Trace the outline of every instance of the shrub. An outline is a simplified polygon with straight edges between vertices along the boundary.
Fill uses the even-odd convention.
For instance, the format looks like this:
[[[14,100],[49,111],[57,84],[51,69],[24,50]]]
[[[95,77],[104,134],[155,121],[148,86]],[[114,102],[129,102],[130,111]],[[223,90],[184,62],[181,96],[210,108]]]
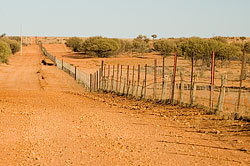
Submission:
[[[8,62],[8,58],[11,54],[11,50],[9,46],[10,45],[5,42],[0,40],[0,63],[7,63]]]
[[[177,50],[176,44],[172,41],[170,41],[166,39],[161,39],[157,41],[153,44],[155,51],[159,51],[162,55],[166,56],[173,52]]]
[[[101,57],[108,57],[115,54],[120,48],[119,44],[116,40],[108,38],[98,37],[90,37],[83,43],[82,48],[86,53],[87,55]]]
[[[8,43],[12,52],[12,54],[14,54],[20,50],[20,43],[15,40],[11,40],[7,38],[5,38],[1,39],[1,40],[7,43],[7,45]]]
[[[16,42],[20,42],[21,41],[21,37],[17,36],[9,36],[8,39],[18,41]]]
[[[133,45],[133,49],[135,52],[144,53],[149,47],[149,43],[150,39],[149,39],[145,36],[139,35],[138,37],[134,39],[132,45]]]
[[[71,48],[74,52],[78,52],[82,51],[82,46],[83,40],[77,37],[73,37],[65,40],[67,41],[65,42],[66,46]]]

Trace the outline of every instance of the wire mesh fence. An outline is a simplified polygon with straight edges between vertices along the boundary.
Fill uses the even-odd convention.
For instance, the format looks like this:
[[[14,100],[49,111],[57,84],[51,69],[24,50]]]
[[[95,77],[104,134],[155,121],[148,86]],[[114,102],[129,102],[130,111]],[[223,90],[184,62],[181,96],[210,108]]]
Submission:
[[[214,80],[214,84],[212,84],[210,68],[203,65],[195,66],[195,71],[192,78],[191,71],[191,66],[182,64],[172,63],[175,65],[169,66],[164,65],[164,57],[160,65],[156,64],[159,63],[154,59],[154,66],[142,65],[133,66],[120,64],[116,65],[106,64],[103,61],[96,73],[88,74],[74,66],[56,58],[56,57],[47,52],[45,48],[41,46],[42,51],[48,58],[52,60],[57,67],[63,70],[76,79],[79,83],[83,84],[86,89],[90,91],[102,91],[115,93],[120,95],[124,95],[137,98],[138,99],[151,100],[164,103],[174,104],[178,104],[182,106],[195,106],[203,108],[213,112],[227,114],[236,114],[240,117],[245,117],[250,118],[250,88],[244,88],[236,86],[239,82],[239,78],[229,73],[215,74]],[[176,63],[177,61],[177,54],[176,56]]]

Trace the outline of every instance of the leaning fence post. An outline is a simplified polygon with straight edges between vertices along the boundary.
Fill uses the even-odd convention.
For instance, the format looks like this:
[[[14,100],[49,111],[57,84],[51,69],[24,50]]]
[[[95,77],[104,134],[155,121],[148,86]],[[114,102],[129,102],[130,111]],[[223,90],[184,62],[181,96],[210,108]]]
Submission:
[[[184,77],[182,71],[180,74],[180,105],[182,106],[184,103]]]
[[[171,104],[174,104],[174,100],[175,86],[175,81],[176,73],[177,59],[177,52],[175,52],[174,62],[173,75],[172,91],[171,100]]]
[[[220,92],[217,105],[217,110],[218,112],[222,112],[223,110],[224,101],[225,91],[225,87],[227,76],[228,75],[222,75],[221,78],[221,83]]]
[[[97,70],[96,73],[96,88],[98,92],[99,89],[99,70]]]

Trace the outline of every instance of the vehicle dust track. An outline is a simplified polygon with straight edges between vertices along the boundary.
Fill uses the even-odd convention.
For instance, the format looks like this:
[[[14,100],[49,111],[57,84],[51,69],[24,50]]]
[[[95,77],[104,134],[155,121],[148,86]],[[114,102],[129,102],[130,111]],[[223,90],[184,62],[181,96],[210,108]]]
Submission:
[[[223,142],[205,134],[191,133],[184,130],[169,118],[162,118],[155,116],[142,114],[140,109],[132,111],[127,103],[128,107],[119,107],[119,105],[111,105],[101,98],[99,94],[90,94],[84,90],[82,86],[78,84],[68,75],[54,66],[42,66],[40,62],[43,57],[39,47],[35,45],[32,45],[24,48],[24,55],[21,57],[17,55],[11,58],[9,65],[0,65],[0,165],[196,165],[248,165],[249,161],[249,153],[242,152]],[[169,106],[169,110],[177,108]]]

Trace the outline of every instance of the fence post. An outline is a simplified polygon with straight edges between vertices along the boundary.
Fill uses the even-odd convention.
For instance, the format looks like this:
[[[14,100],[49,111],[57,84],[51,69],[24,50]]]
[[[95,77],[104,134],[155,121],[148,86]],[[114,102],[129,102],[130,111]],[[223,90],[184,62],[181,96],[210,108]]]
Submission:
[[[184,102],[184,77],[182,71],[180,74],[180,105],[183,106]]]
[[[168,76],[165,76],[163,79],[162,93],[161,98],[162,102],[165,102],[167,100],[166,96],[167,98],[166,94],[167,88],[167,84]]]
[[[171,100],[171,104],[174,104],[174,100],[175,86],[175,81],[176,73],[177,59],[177,52],[175,52],[174,62],[173,75],[172,91]]]
[[[99,70],[97,70],[96,73],[96,90],[99,91]]]
[[[146,91],[147,87],[147,64],[145,64],[145,74],[144,83],[144,87],[143,91],[144,89],[144,93],[143,96],[145,100],[146,98],[147,93],[146,95],[147,89]]]
[[[92,92],[92,77],[93,77],[91,73],[90,76],[90,90],[88,91]]]
[[[138,65],[138,71],[137,84],[136,93],[136,97],[140,96],[139,95],[139,91],[140,81],[140,65]]]
[[[120,93],[122,94],[122,69],[123,65],[121,65],[121,73],[120,71],[121,75],[120,73],[120,79],[119,92]]]
[[[127,69],[127,81],[126,85],[127,83],[126,90],[126,95],[128,95],[129,89],[129,80],[130,82],[129,77],[129,68],[130,68],[128,64]]]
[[[107,82],[107,88],[106,88],[108,92],[110,89],[110,64],[108,65],[108,69]]]
[[[242,62],[241,67],[240,82],[240,86],[238,95],[237,110],[236,110],[239,114],[240,103],[241,97],[242,85],[243,79],[245,72],[245,58],[246,60],[245,55],[245,51],[243,51]]]
[[[62,60],[62,71],[63,69],[63,58]]]
[[[225,91],[225,87],[227,76],[228,75],[222,75],[221,78],[221,83],[220,92],[217,105],[217,110],[218,112],[222,112],[223,110],[224,101]]]
[[[117,94],[118,93],[119,79],[119,63],[117,66],[117,78],[116,89]]]
[[[190,85],[194,88],[192,88],[191,99],[191,104],[190,102],[191,106],[193,105],[195,101],[196,91],[196,86],[197,76],[195,73],[193,80],[193,85]]]
[[[214,73],[215,59],[215,53],[213,50],[212,56],[211,71],[211,81],[210,96],[210,111],[213,111],[213,100],[214,86]]]
[[[103,75],[104,65],[104,61],[102,59],[101,63],[101,66],[99,75],[100,79],[99,77],[99,83],[100,89],[104,90],[103,89]]]
[[[102,82],[103,90],[104,91],[106,91],[106,66],[104,66],[103,69],[103,82],[102,80],[103,84]]]
[[[77,80],[77,67],[75,65],[75,80]]]
[[[134,96],[132,95],[134,95],[135,81],[135,77],[134,79],[135,75],[135,68],[133,65],[132,72],[132,87],[130,91],[130,95]]]
[[[115,71],[114,70],[115,66],[113,64],[113,68],[111,82],[111,90],[113,93],[114,89],[114,75]]]
[[[156,95],[157,81],[157,59],[155,59],[154,62],[154,81],[153,94],[153,99],[156,100]]]

